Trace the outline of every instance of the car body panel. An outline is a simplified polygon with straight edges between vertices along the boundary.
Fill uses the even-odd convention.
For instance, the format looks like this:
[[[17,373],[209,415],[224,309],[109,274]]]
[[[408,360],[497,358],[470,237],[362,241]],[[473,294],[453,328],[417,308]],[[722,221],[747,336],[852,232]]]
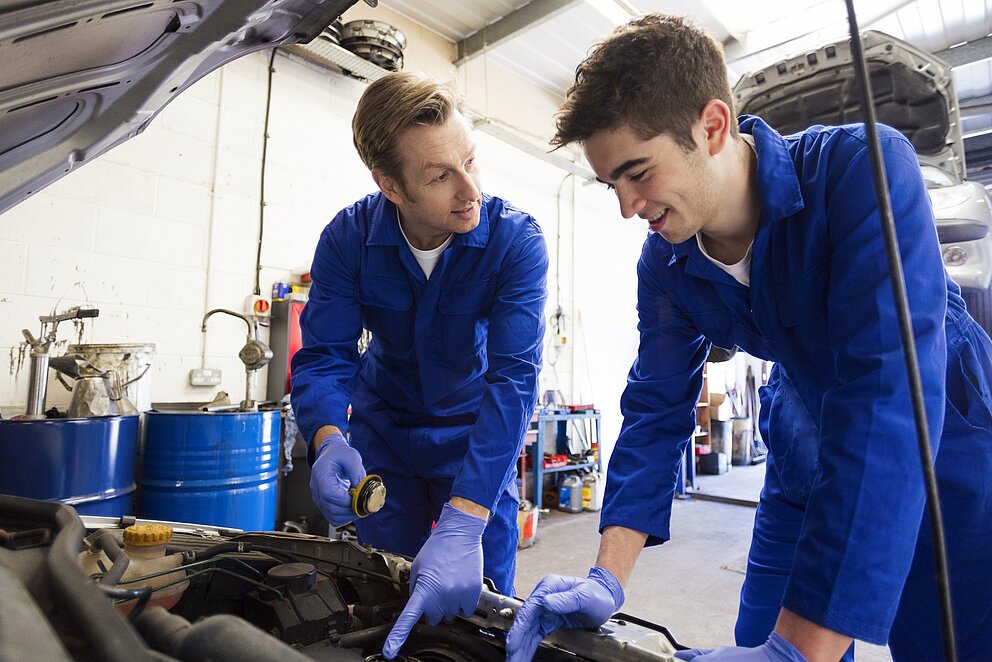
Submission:
[[[195,82],[230,61],[254,51],[311,40],[357,0],[130,0],[86,0],[69,2],[35,1],[0,4],[0,150],[0,213],[119,144],[139,134],[169,102]]]
[[[965,180],[966,168],[958,102],[949,65],[933,55],[893,37],[877,31],[862,32],[863,49],[873,91],[877,120],[901,131],[914,145],[928,186],[948,273],[961,287],[986,291],[992,279],[992,205],[983,186]],[[863,121],[850,41],[845,39],[807,51],[742,76],[733,89],[737,112],[758,115],[785,136],[813,125],[836,125]],[[948,249],[954,247],[955,260],[947,261]],[[969,231],[975,239],[960,241]]]

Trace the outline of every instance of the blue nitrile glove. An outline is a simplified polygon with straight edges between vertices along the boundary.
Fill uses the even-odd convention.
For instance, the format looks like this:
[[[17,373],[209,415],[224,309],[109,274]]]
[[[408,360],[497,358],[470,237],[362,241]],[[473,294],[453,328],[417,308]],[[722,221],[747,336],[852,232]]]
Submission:
[[[602,625],[618,610],[624,601],[624,591],[618,580],[608,570],[594,566],[586,579],[548,575],[537,585],[518,612],[513,625],[508,633],[506,646],[507,662],[527,662],[531,660],[541,641],[554,632],[563,628],[593,628]]]
[[[449,504],[444,504],[438,523],[412,563],[410,580],[411,594],[409,601],[393,627],[383,647],[383,657],[393,660],[422,614],[428,625],[433,626],[458,616],[469,616],[475,612],[482,592],[483,569],[482,537],[487,521],[462,511]]]
[[[737,647],[728,646],[711,649],[694,649],[676,652],[675,658],[682,660],[693,660],[697,662],[807,662],[806,658],[788,641],[773,631],[764,645],[755,648]]]
[[[356,516],[352,509],[352,497],[347,490],[351,487],[356,487],[367,476],[359,452],[348,445],[342,434],[332,434],[322,440],[311,468],[310,485],[313,501],[332,527],[341,527],[354,520]]]

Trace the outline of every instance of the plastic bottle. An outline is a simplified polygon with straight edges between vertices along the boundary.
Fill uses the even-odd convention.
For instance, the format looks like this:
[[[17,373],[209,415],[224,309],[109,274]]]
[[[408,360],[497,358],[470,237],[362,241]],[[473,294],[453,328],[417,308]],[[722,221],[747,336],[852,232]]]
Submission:
[[[583,497],[582,502],[583,510],[593,512],[598,512],[602,506],[602,487],[603,479],[601,474],[596,471],[592,471],[584,476],[582,480],[582,493]]]
[[[162,524],[137,524],[123,530],[124,552],[130,561],[118,585],[119,588],[133,589],[150,586],[155,589],[147,606],[159,606],[168,609],[175,605],[189,584],[188,580],[172,584],[185,576],[185,569],[133,582],[129,580],[179,568],[182,562],[182,554],[166,554],[166,547],[172,536],[172,528]],[[103,550],[86,550],[80,554],[79,561],[85,573],[90,576],[101,575],[113,565]],[[132,600],[118,604],[118,610],[127,615],[136,602]]]
[[[577,475],[571,474],[562,479],[559,489],[559,509],[568,512],[576,513],[582,511],[582,481]]]

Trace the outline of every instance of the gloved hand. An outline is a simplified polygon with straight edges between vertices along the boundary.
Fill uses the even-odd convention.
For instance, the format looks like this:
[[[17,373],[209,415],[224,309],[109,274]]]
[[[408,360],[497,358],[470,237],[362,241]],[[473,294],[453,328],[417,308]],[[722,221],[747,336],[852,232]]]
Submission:
[[[807,662],[806,658],[788,641],[773,631],[764,645],[755,648],[735,647],[729,646],[712,649],[694,649],[676,652],[675,658],[682,660],[693,660],[697,662]]]
[[[383,658],[394,659],[413,627],[423,614],[428,625],[436,625],[443,620],[450,620],[459,615],[466,616],[473,614],[481,597],[483,572],[482,537],[487,522],[446,503],[434,530],[415,558],[411,570],[411,597],[392,629],[383,647]]]
[[[591,628],[603,625],[624,602],[624,593],[619,581],[608,571],[599,567],[592,567],[587,579],[549,575],[542,579],[518,612],[507,636],[507,662],[527,662],[531,660],[541,641],[560,628]]]
[[[351,487],[356,487],[366,476],[360,453],[349,445],[342,434],[332,434],[322,440],[311,468],[310,487],[314,503],[332,527],[340,527],[354,520],[356,516],[352,509],[352,497],[347,490]]]

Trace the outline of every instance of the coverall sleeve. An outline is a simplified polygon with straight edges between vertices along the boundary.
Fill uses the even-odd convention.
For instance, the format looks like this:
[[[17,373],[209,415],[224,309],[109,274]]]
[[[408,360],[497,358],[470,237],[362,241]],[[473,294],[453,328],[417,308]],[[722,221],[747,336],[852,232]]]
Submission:
[[[600,531],[609,526],[620,526],[648,533],[647,546],[668,541],[672,501],[684,450],[695,428],[695,405],[701,392],[703,367],[710,345],[687,316],[673,304],[665,292],[657,268],[666,264],[669,256],[660,255],[662,246],[668,248],[657,236],[646,240],[637,268],[638,278],[637,308],[640,342],[637,356],[628,374],[627,385],[621,398],[622,428],[610,461]]]
[[[458,496],[493,510],[500,496],[502,487],[512,474],[536,400],[537,380],[541,366],[544,337],[544,309],[547,295],[546,286],[548,258],[545,240],[535,223],[508,251],[497,279],[494,304],[489,321],[487,345],[488,369],[484,376],[485,388],[477,419],[472,428],[465,460],[452,486],[451,496]]]
[[[826,323],[831,351],[821,359],[831,361],[836,383],[825,391],[822,402],[818,464],[793,569],[784,598],[784,607],[814,622],[850,636],[878,644],[885,644],[912,560],[925,499],[916,435],[895,307],[873,188],[869,154],[863,143],[852,141],[854,148],[834,153],[836,160],[827,187],[827,229],[830,245]],[[912,145],[894,131],[880,126],[882,144],[921,373],[929,426],[935,457],[943,419],[946,357],[944,328],[946,286],[930,203]]]
[[[311,272],[312,283],[308,301],[301,315],[302,348],[295,353],[292,362],[292,404],[300,431],[308,445],[318,429],[325,425],[333,425],[345,432],[348,428],[347,412],[359,367],[357,344],[362,328],[361,310],[355,294],[363,243],[358,232],[349,229],[351,217],[342,211],[323,231],[316,249]]]

